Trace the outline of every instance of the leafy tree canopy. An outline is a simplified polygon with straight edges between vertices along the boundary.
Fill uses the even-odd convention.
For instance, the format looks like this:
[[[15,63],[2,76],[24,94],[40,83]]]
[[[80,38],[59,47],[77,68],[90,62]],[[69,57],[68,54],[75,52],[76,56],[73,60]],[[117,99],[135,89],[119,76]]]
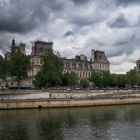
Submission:
[[[4,58],[0,55],[0,78],[4,80],[6,84],[6,86],[9,86],[7,80],[6,79],[9,75],[10,68],[10,64],[9,61]]]
[[[88,80],[84,79],[83,79],[81,80],[80,81],[80,87],[84,88],[88,88],[89,87],[89,83]]]
[[[72,72],[67,74],[68,86],[73,87],[75,87],[78,83],[78,77],[75,72]]]
[[[51,52],[47,53],[43,56],[43,65],[41,71],[39,72],[38,73],[35,77],[35,80],[33,82],[35,86],[40,88],[43,87],[48,87],[60,85],[62,83],[61,79],[63,71],[63,64],[62,60],[57,56],[59,55],[56,55]]]
[[[11,76],[14,76],[16,81],[17,81],[18,85],[19,88],[20,86],[20,84],[21,80],[25,79],[27,77],[28,71],[30,68],[30,59],[25,55],[21,53],[14,53],[11,57],[10,61],[11,65]]]

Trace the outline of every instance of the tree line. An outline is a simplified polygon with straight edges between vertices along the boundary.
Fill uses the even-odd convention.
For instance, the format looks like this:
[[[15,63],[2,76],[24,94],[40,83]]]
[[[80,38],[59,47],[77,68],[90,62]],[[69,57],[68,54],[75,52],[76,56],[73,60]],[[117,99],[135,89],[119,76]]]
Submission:
[[[105,88],[110,87],[126,88],[130,88],[136,86],[140,86],[140,77],[138,73],[137,73],[135,69],[133,70],[131,70],[125,74],[115,74],[108,72],[105,71],[101,72],[93,72],[89,80],[89,81],[93,82],[95,87]]]
[[[0,79],[2,79],[5,83],[5,87],[9,87],[8,78],[10,77],[16,81],[17,83],[17,87],[20,88],[20,84],[22,80],[26,78],[28,75],[28,69],[29,71],[31,67],[30,63],[30,59],[25,55],[21,53],[17,52],[18,53],[15,53],[11,55],[9,60],[0,55]]]
[[[54,54],[53,52],[49,52],[42,56],[43,62],[42,69],[38,72],[33,81],[34,86],[38,88],[56,87],[59,86],[75,88],[76,87],[82,88],[95,87],[103,88],[112,87],[117,87],[121,88],[127,87],[140,86],[140,77],[136,70],[131,70],[125,74],[115,74],[105,71],[100,72],[98,71],[94,71],[89,79],[84,79],[78,80],[78,77],[76,73],[72,72],[63,74],[63,69],[64,67],[62,59],[60,58],[58,54]],[[9,85],[7,79],[8,77],[12,77],[17,83],[17,87],[20,88],[20,84],[23,79],[27,78],[28,74],[28,71],[32,68],[31,64],[30,59],[29,57],[21,53],[17,52],[17,53],[12,54],[10,59],[8,60],[2,56],[0,56],[0,79],[1,79],[5,82],[5,86],[8,87]]]

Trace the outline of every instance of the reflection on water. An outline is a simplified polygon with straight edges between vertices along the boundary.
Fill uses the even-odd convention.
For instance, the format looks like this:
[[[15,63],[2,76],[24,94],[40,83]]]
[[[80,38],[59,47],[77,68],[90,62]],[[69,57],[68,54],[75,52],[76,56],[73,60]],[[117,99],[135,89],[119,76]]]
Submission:
[[[95,107],[73,108],[44,109],[42,110],[18,110],[0,111],[0,140],[95,140],[135,140],[140,140],[140,105],[130,105],[128,106],[109,106]]]

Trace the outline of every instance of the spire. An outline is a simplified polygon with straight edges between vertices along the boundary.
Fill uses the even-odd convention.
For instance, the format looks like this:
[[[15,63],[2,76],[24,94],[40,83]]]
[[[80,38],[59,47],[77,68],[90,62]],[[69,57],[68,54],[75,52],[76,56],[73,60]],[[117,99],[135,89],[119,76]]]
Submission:
[[[12,46],[15,46],[15,42],[14,35],[12,41]]]

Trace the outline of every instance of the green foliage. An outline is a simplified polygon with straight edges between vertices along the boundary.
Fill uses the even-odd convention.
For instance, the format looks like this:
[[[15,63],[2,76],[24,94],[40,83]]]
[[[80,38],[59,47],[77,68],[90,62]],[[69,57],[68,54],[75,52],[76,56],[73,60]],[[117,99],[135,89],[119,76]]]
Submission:
[[[119,88],[123,87],[123,88],[127,86],[132,87],[136,85],[140,85],[140,77],[138,73],[137,74],[136,70],[131,70],[125,74],[112,74],[108,72],[93,72],[91,76],[90,81],[94,83],[95,86],[100,87],[121,87]]]
[[[68,74],[67,77],[68,82],[68,86],[73,87],[75,87],[78,83],[78,77],[75,72],[72,72]]]
[[[84,79],[83,79],[81,80],[80,81],[80,87],[84,88],[88,88],[89,87],[89,83],[88,80]]]
[[[118,85],[118,74],[111,74],[110,77],[110,86],[113,87],[117,87]]]
[[[42,71],[39,71],[35,77],[35,80],[33,82],[34,85],[39,88],[47,86],[46,85],[46,75],[43,75],[47,73],[45,73],[41,70]]]
[[[61,59],[56,55],[51,52],[48,53],[43,56],[43,65],[41,71],[39,72],[38,73],[35,77],[35,80],[33,82],[35,86],[40,88],[43,87],[49,87],[54,86],[61,85],[62,81],[61,80],[63,69],[63,63]]]
[[[90,78],[90,81],[93,82],[96,87],[106,87],[110,85],[110,83],[111,77],[109,72],[104,71],[102,72],[93,72]]]
[[[91,74],[90,81],[94,83],[94,86],[101,87],[103,86],[102,78],[102,74],[99,72],[94,72]]]
[[[75,87],[78,83],[78,77],[75,72],[70,72],[72,73],[68,73],[64,74],[62,79],[63,83],[62,85],[64,86]]]
[[[110,86],[111,78],[111,74],[109,72],[105,71],[103,71],[102,73],[101,71],[102,83],[102,87],[106,87]]]
[[[132,86],[137,85],[138,85],[139,81],[137,80],[139,80],[139,76],[137,72],[135,71],[137,70],[129,70],[131,71],[127,72],[126,77],[127,75],[128,84]]]
[[[27,77],[28,71],[30,68],[30,59],[25,55],[21,53],[14,53],[11,58],[10,62],[11,66],[10,68],[11,74],[11,76],[14,76],[16,81],[17,81],[18,87],[20,87],[20,84],[21,80],[25,79]]]
[[[0,54],[0,78],[4,80],[6,84],[6,86],[9,86],[7,80],[6,79],[9,75],[10,68],[10,64],[8,60],[4,59]]]
[[[124,74],[118,74],[117,85],[119,87],[125,87],[127,85],[128,81],[127,80],[127,76]]]

